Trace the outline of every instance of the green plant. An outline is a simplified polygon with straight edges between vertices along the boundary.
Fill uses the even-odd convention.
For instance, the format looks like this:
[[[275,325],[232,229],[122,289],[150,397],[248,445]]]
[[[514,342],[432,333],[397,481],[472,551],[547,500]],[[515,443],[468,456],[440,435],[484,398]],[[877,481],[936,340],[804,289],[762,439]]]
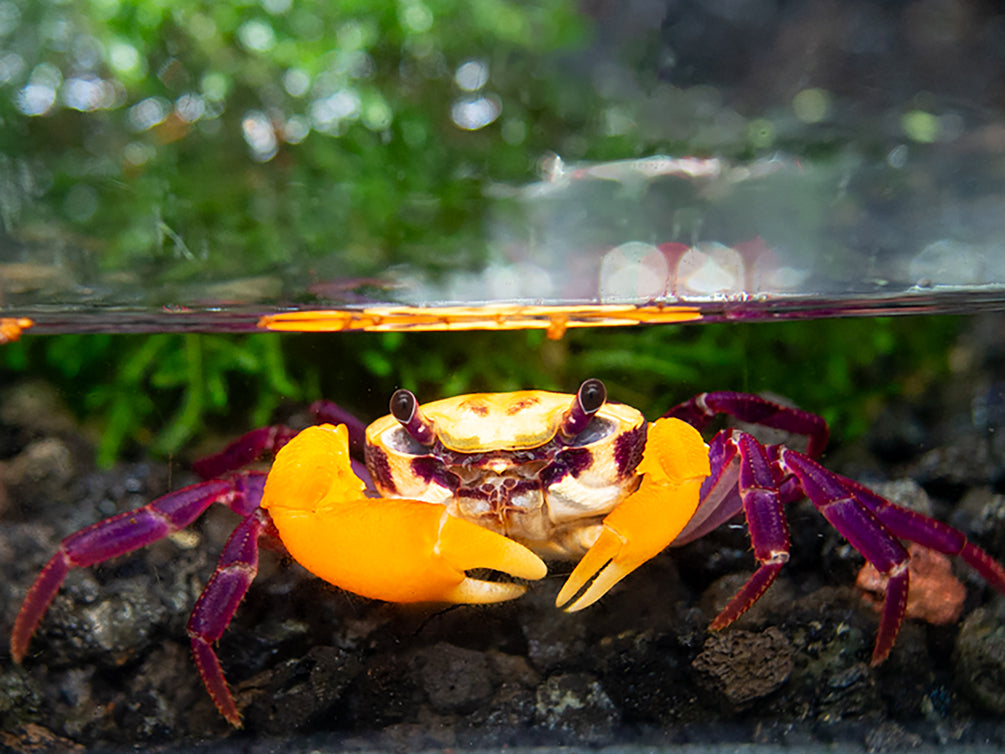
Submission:
[[[930,381],[946,375],[948,346],[961,326],[957,318],[848,319],[745,325],[672,326],[570,331],[561,341],[548,341],[542,331],[339,335],[71,335],[25,339],[0,350],[0,368],[10,373],[29,373],[55,381],[83,420],[100,428],[99,462],[110,465],[126,444],[140,443],[160,455],[174,454],[210,430],[227,436],[274,421],[281,399],[301,405],[321,396],[337,400],[366,420],[386,413],[388,396],[399,386],[409,387],[423,400],[476,391],[502,391],[533,387],[571,392],[588,376],[604,378],[612,398],[638,406],[650,419],[697,392],[712,390],[770,391],[822,415],[831,423],[838,441],[864,433],[881,402],[898,393],[907,375]]]
[[[44,376],[57,383],[72,408],[85,421],[99,426],[98,461],[103,467],[112,464],[127,441],[146,443],[156,455],[170,455],[204,431],[210,417],[243,411],[251,424],[267,423],[281,397],[304,400],[304,380],[296,381],[289,376],[278,336],[238,337],[188,334],[120,335],[97,334],[93,335],[68,335],[24,340],[3,351],[5,366],[10,370]]]

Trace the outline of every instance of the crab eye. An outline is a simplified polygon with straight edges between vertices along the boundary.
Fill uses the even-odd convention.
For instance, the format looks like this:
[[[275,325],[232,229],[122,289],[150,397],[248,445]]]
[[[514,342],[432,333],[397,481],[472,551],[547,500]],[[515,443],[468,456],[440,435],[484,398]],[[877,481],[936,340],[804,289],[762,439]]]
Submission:
[[[390,412],[414,440],[425,446],[431,446],[435,439],[433,424],[421,411],[413,393],[406,389],[399,389],[392,396],[390,403]]]
[[[413,394],[408,389],[398,389],[392,396],[390,403],[390,411],[397,421],[403,424],[408,423],[411,419],[417,406],[417,402]]]
[[[571,439],[584,430],[593,416],[605,404],[607,395],[606,389],[602,381],[592,377],[582,383],[570,407],[563,416],[559,429],[559,434],[566,439]]]
[[[605,403],[607,395],[605,386],[601,380],[595,378],[591,378],[583,382],[578,391],[577,396],[583,411],[591,415],[595,414]]]

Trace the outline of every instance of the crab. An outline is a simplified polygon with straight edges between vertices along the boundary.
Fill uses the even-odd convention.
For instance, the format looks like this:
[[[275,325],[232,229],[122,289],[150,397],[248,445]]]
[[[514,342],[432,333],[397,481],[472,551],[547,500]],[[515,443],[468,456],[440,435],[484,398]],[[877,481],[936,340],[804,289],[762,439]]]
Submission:
[[[297,433],[280,425],[254,430],[195,466],[199,475],[216,478],[173,491],[138,509],[110,517],[66,537],[27,592],[12,629],[11,655],[19,664],[26,656],[30,639],[69,571],[131,552],[188,526],[215,502],[225,505],[241,517],[190,616],[187,629],[197,669],[218,710],[231,725],[241,727],[241,715],[212,645],[222,636],[256,575],[260,544],[278,548],[328,583],[365,597],[394,602],[494,603],[514,599],[547,573],[546,560],[578,561],[557,595],[556,605],[572,612],[592,605],[631,572],[669,546],[692,542],[743,512],[758,567],[709,627],[720,631],[745,613],[769,588],[790,556],[785,504],[806,497],[886,580],[886,591],[871,663],[880,664],[892,650],[905,614],[909,584],[909,555],[901,539],[965,561],[999,592],[1005,593],[1005,568],[955,528],[885,500],[857,482],[825,469],[817,460],[827,443],[828,429],[821,417],[756,396],[733,392],[702,393],[649,424],[636,408],[609,401],[602,381],[589,378],[572,395],[536,390],[461,395],[421,405],[407,389],[394,392],[388,415],[367,426],[334,404],[320,401],[311,407],[320,424]],[[807,438],[805,452],[762,442],[740,429],[721,430],[706,443],[700,434],[718,413]],[[267,451],[276,453],[270,472],[241,469]],[[489,580],[467,575],[471,569],[489,569],[519,580]]]

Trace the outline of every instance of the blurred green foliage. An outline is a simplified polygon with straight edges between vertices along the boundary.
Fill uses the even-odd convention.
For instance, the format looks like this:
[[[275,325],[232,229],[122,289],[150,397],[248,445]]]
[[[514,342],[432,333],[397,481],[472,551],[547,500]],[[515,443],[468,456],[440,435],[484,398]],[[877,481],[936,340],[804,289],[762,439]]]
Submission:
[[[1,201],[5,224],[25,237],[51,236],[60,227],[68,240],[87,246],[98,269],[145,273],[147,302],[163,303],[171,298],[151,285],[268,273],[289,264],[319,259],[318,276],[363,277],[397,264],[464,269],[484,254],[482,183],[527,178],[540,154],[561,147],[562,133],[576,133],[577,151],[599,148],[606,139],[598,121],[598,98],[591,88],[567,85],[575,74],[563,70],[559,53],[577,47],[587,35],[586,20],[569,0],[541,0],[527,4],[493,0],[384,0],[369,3],[164,1],[102,0],[96,2],[28,3],[0,14],[0,44],[7,38],[0,74],[0,181],[19,194],[15,203]],[[485,131],[460,129],[450,113],[464,94],[453,81],[456,69],[472,59],[493,73],[482,94],[504,114]]]
[[[124,443],[142,443],[159,455],[171,455],[203,430],[210,416],[230,416],[237,410],[247,410],[246,423],[266,424],[281,398],[302,398],[305,382],[292,380],[287,372],[280,342],[275,336],[243,339],[191,334],[159,334],[144,336],[92,334],[21,340],[3,351],[3,364],[11,373],[25,373],[55,382],[76,414],[98,431],[98,463],[108,467],[118,456]]]
[[[560,341],[547,340],[542,331],[439,334],[261,335],[242,336],[163,334],[144,336],[83,335],[25,338],[0,350],[0,375],[37,375],[56,382],[75,412],[96,431],[100,463],[110,465],[125,447],[148,446],[157,454],[168,456],[184,449],[188,457],[207,433],[222,442],[253,427],[286,418],[317,397],[331,398],[368,420],[386,413],[388,396],[399,386],[407,386],[424,401],[471,391],[501,391],[535,387],[572,392],[585,377],[602,377],[612,399],[638,406],[651,419],[697,392],[711,390],[770,391],[826,417],[838,442],[863,433],[883,400],[899,392],[906,381],[925,383],[947,374],[947,353],[960,324],[955,317],[926,318],[850,319],[746,325],[675,326],[571,331]]]

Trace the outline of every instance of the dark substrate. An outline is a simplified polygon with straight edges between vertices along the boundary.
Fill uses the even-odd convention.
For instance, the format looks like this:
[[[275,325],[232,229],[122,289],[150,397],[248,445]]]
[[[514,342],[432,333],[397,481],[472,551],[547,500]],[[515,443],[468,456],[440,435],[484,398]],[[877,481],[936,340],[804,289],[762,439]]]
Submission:
[[[522,600],[490,607],[404,607],[372,602],[327,587],[295,565],[266,553],[257,579],[218,650],[244,715],[244,730],[232,730],[216,712],[190,659],[184,622],[236,518],[227,510],[213,510],[188,533],[95,568],[74,572],[46,615],[23,667],[13,665],[5,641],[0,648],[0,745],[16,750],[199,748],[206,751],[439,748],[767,743],[794,746],[835,743],[877,751],[956,743],[1005,745],[1005,602],[964,566],[955,567],[968,592],[962,619],[946,627],[908,620],[888,661],[876,669],[868,664],[878,616],[852,586],[862,561],[806,502],[790,510],[794,553],[782,577],[754,609],[730,629],[710,635],[706,625],[753,567],[745,527],[736,525],[654,559],[588,611],[566,615],[552,604],[569,566],[560,564]],[[899,494],[934,511],[1001,559],[1005,553],[1005,320],[985,317],[957,344],[959,372],[947,388],[884,408],[867,439],[826,457],[826,464],[871,484],[900,479]],[[124,463],[107,472],[93,469],[91,449],[51,389],[37,383],[5,386],[0,407],[0,569],[0,634],[6,637],[28,585],[64,535],[105,516],[140,505],[164,491],[196,480],[190,473],[155,461]]]

